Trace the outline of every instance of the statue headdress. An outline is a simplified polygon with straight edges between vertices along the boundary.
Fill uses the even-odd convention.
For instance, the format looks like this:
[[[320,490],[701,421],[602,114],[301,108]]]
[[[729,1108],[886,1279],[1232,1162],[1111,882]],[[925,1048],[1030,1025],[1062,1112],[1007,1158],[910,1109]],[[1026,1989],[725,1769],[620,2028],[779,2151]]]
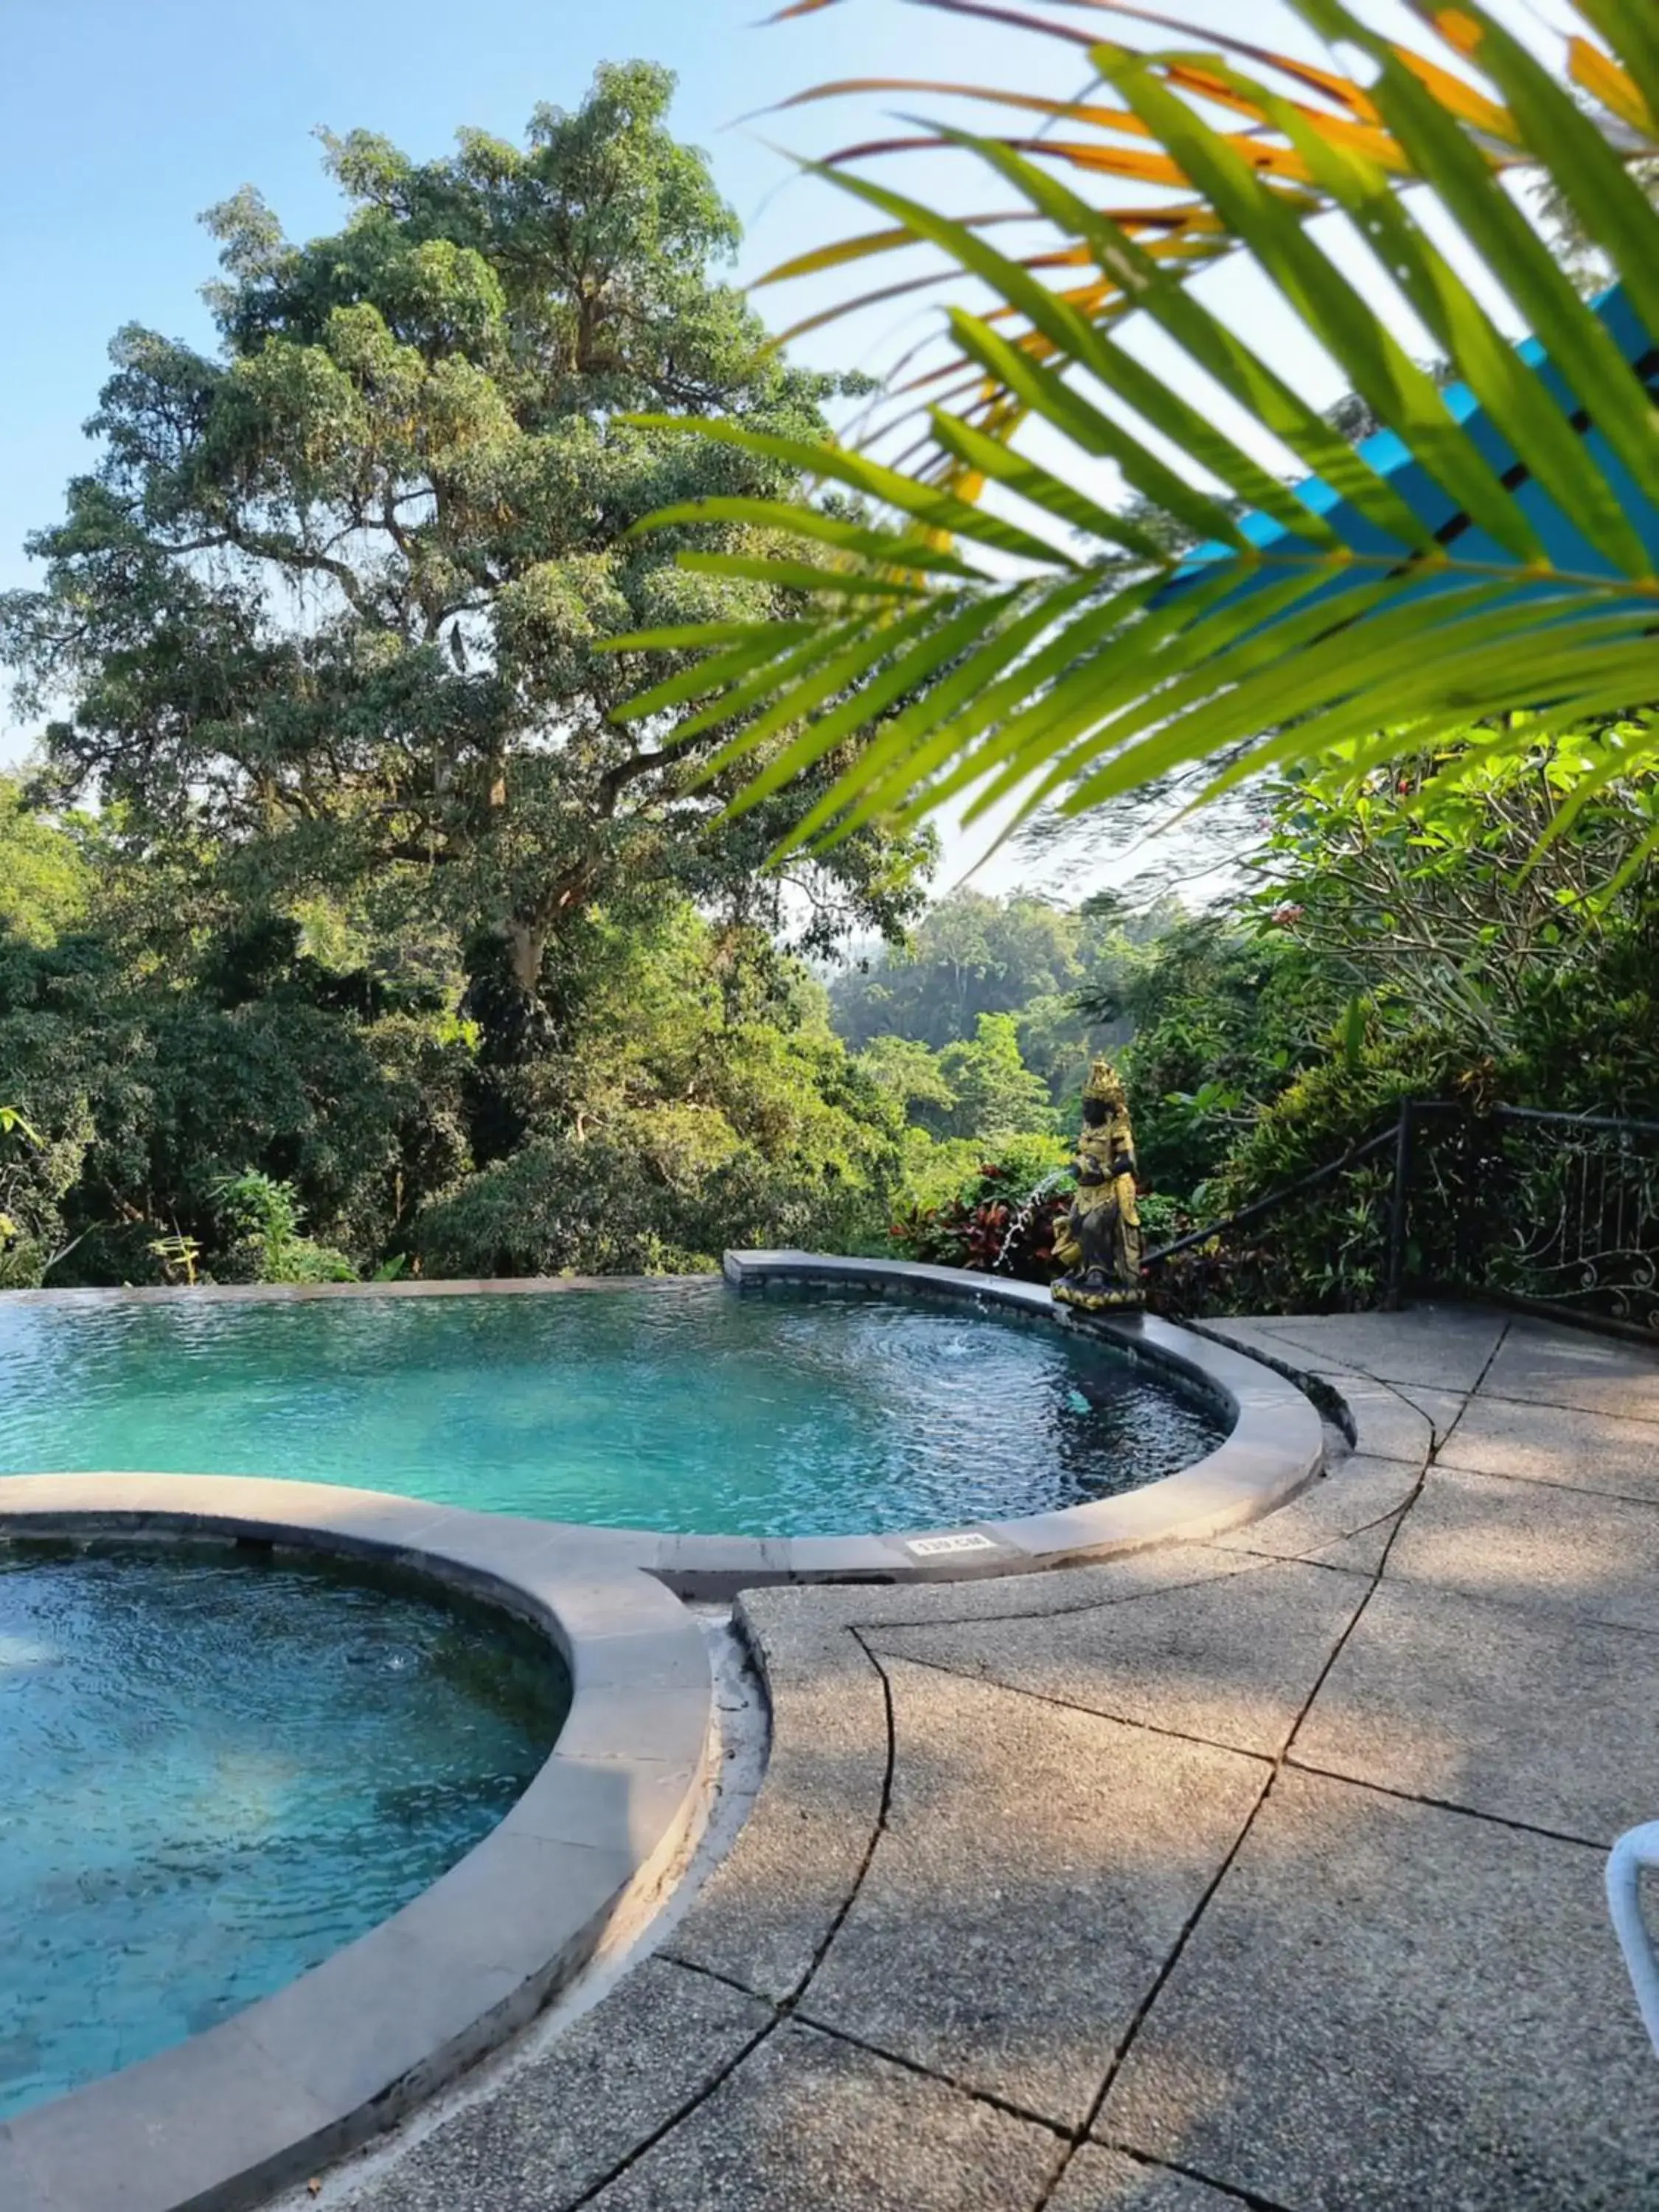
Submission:
[[[1127,1097],[1122,1081],[1109,1060],[1102,1057],[1094,1059],[1082,1094],[1085,1099],[1100,1100],[1120,1109],[1127,1105]]]

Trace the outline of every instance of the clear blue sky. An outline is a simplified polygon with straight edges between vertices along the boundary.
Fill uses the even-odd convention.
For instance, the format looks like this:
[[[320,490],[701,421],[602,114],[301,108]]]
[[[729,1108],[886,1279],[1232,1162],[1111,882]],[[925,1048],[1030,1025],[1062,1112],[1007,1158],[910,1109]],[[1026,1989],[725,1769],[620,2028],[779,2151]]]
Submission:
[[[678,73],[676,131],[711,154],[720,185],[753,234],[744,261],[750,274],[796,250],[814,220],[821,234],[846,216],[789,173],[755,131],[810,143],[817,118],[789,118],[743,131],[726,127],[748,111],[847,68],[938,69],[939,18],[867,1],[802,23],[757,28],[760,0],[3,0],[0,54],[0,589],[26,580],[21,537],[59,512],[63,483],[90,455],[80,428],[94,404],[111,335],[130,319],[205,345],[213,342],[198,289],[215,273],[214,245],[195,218],[246,181],[258,185],[296,237],[337,228],[341,204],[319,167],[313,127],[376,129],[421,158],[445,153],[463,123],[517,138],[537,101],[577,105],[602,59],[659,59]],[[967,65],[960,40],[950,67]]]
[[[295,237],[336,228],[342,206],[319,162],[313,128],[373,128],[421,158],[444,154],[464,123],[516,138],[538,100],[576,106],[600,61],[648,57],[677,71],[676,131],[711,155],[718,183],[749,233],[739,272],[749,276],[848,225],[846,203],[792,172],[763,137],[809,151],[843,143],[850,118],[826,109],[729,127],[801,87],[846,74],[965,75],[998,82],[1000,39],[888,0],[859,0],[799,22],[762,27],[770,0],[0,0],[0,591],[32,580],[22,539],[60,514],[64,483],[93,458],[81,427],[94,406],[112,333],[131,320],[210,348],[215,337],[198,291],[215,273],[214,244],[195,218],[246,181],[258,186]],[[0,766],[26,752],[29,733],[13,724],[0,672]],[[817,338],[812,356],[830,365],[858,359],[859,336],[838,331]],[[777,328],[805,310],[797,292],[761,295]]]
[[[23,580],[22,534],[58,514],[64,482],[88,454],[79,428],[94,403],[112,333],[130,319],[208,345],[212,336],[197,291],[214,272],[213,245],[195,218],[246,181],[258,185],[295,236],[335,228],[340,204],[319,165],[314,126],[374,128],[420,157],[444,153],[462,123],[517,137],[537,100],[575,105],[601,59],[659,58],[678,73],[676,130],[712,154],[718,181],[751,233],[744,265],[750,275],[846,222],[846,204],[810,180],[794,180],[760,133],[799,148],[831,143],[849,119],[826,108],[731,130],[734,119],[811,82],[852,71],[997,77],[998,34],[890,0],[855,0],[798,23],[759,27],[767,0],[3,0],[0,87],[0,588]],[[1275,41],[1295,36],[1275,0],[1177,0],[1179,12]],[[824,358],[848,349],[832,338],[815,342]],[[1528,0],[1499,0],[1505,12],[1525,16]],[[1029,48],[1017,76],[1031,80]]]

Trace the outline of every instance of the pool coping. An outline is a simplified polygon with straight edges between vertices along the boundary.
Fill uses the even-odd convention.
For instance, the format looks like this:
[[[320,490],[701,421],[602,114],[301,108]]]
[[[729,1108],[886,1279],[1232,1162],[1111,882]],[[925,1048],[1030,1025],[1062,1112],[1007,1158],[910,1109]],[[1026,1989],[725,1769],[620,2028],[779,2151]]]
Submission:
[[[241,2212],[366,2142],[532,2019],[589,1959],[619,1907],[662,1881],[696,1820],[708,1785],[714,1687],[696,1622],[661,1583],[588,1529],[422,1504],[383,1493],[258,1478],[76,1474],[0,1477],[0,1538],[210,1536],[392,1565],[505,1608],[549,1634],[571,1672],[571,1707],[550,1756],[503,1820],[463,1858],[402,1909],[295,1980],[211,2029],[0,2124],[0,2204],[15,2212]]]
[[[1055,1304],[1048,1286],[927,1264],[778,1250],[726,1253],[725,1278],[742,1292],[763,1294],[769,1285],[863,1288],[997,1309],[1109,1343],[1133,1358],[1178,1378],[1231,1417],[1231,1431],[1214,1451],[1185,1468],[1121,1494],[1036,1515],[876,1535],[755,1540],[720,1536],[654,1538],[650,1570],[683,1595],[721,1597],[761,1583],[956,1580],[1048,1570],[1076,1561],[1103,1559],[1172,1542],[1203,1540],[1276,1510],[1316,1478],[1324,1464],[1324,1430],[1316,1407],[1290,1380],[1249,1356],[1145,1311],[1089,1316]]]

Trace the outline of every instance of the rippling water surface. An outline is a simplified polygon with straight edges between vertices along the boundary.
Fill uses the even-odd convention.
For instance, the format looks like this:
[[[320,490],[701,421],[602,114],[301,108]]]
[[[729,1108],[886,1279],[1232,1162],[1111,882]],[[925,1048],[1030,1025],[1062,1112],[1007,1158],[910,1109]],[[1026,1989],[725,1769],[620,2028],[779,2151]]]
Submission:
[[[0,1471],[132,1470],[270,1475],[378,1488],[469,1507],[665,1531],[782,1535],[899,1529],[1048,1510],[1134,1487],[1205,1455],[1224,1433],[1215,1415],[1098,1344],[986,1315],[863,1296],[743,1297],[710,1282],[531,1294],[0,1309]]]
[[[404,1905],[494,1827],[546,1757],[564,1714],[568,1683],[549,1647],[509,1624],[393,1589],[356,1583],[325,1569],[249,1564],[232,1554],[56,1555],[26,1546],[0,1564],[0,2118],[165,2048],[276,1989]]]
[[[132,1470],[270,1475],[383,1489],[463,1506],[641,1528],[781,1535],[898,1529],[1048,1510],[1127,1489],[1201,1457],[1224,1433],[1214,1414],[1097,1344],[990,1316],[869,1297],[740,1297],[716,1281],[547,1294],[0,1309],[0,1471]]]

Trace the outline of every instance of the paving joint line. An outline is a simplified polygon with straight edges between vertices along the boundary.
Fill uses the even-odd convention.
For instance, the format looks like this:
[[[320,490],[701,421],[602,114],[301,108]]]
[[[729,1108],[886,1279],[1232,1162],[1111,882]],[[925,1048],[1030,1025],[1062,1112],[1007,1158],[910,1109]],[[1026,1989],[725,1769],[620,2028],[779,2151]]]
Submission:
[[[857,1898],[886,1826],[890,1804],[896,1741],[890,1686],[878,1662],[854,1630],[852,1634],[881,1682],[886,1724],[886,1757],[878,1817],[852,1885],[817,1948],[801,1982],[781,2001],[760,2000],[773,2004],[773,2016],[690,2097],[569,2203],[568,2212],[578,2212],[632,2167],[708,2101],[793,2014],[796,2005],[815,1976]],[[690,1962],[678,1959],[674,1962],[684,1968]],[[716,1975],[711,1978],[727,1982],[731,1978]]]
[[[1098,2136],[1092,2138],[1097,2145],[1111,2149],[1153,2171],[1169,2172],[1193,2180],[1230,2197],[1248,2208],[1246,2212],[1291,2212],[1291,2209],[1249,2187],[1221,2179],[1202,2169],[1149,2153],[1126,2141]]]
[[[1349,1566],[1311,1554],[1276,1554],[1250,1552],[1241,1555],[1268,1564],[1304,1566],[1363,1579],[1369,1575],[1370,1571],[1362,1567]],[[1352,1532],[1356,1535],[1368,1532],[1360,1530]],[[1346,1539],[1334,1539],[1334,1542],[1343,1541]]]
[[[682,1954],[665,1946],[655,1956],[684,1971],[710,1980],[768,2007],[775,2013],[781,2010],[785,2001],[754,1986],[738,1976],[700,1960]]]
[[[1587,1626],[1643,1639],[1659,1638],[1659,1619],[1650,1626],[1591,1611],[1589,1602],[1532,1602],[1502,1591],[1468,1586],[1461,1583],[1417,1579],[1408,1573],[1398,1572],[1389,1585],[1392,1590],[1417,1591],[1427,1596],[1463,1600],[1515,1613],[1535,1624],[1553,1622]]]
[[[1367,1778],[1317,1765],[1288,1753],[1284,1764],[1293,1770],[1378,1794],[1396,1801],[1446,1811],[1517,1832],[1588,1849],[1604,1856],[1611,1847],[1611,1838],[1595,1838],[1482,1810],[1476,1807],[1416,1791],[1397,1789]]]
[[[881,1688],[885,1729],[885,1755],[881,1792],[875,1821],[854,1878],[813,1954],[800,1982],[787,1995],[783,2003],[792,2011],[815,1978],[859,1896],[883,1837],[888,1831],[896,1757],[896,1719],[890,1684],[880,1661],[855,1626],[848,1631],[878,1678]]]
[[[1643,1495],[1604,1488],[1583,1483],[1570,1483],[1554,1477],[1522,1474],[1510,1470],[1498,1471],[1452,1462],[1441,1470],[1451,1474],[1472,1474],[1490,1480],[1520,1482],[1536,1487],[1553,1487],[1575,1495],[1610,1498],[1618,1502],[1632,1504],[1650,1510],[1659,1507],[1659,1500],[1651,1492]]]
[[[1514,1324],[1512,1319],[1505,1318],[1502,1322],[1497,1339],[1474,1382],[1463,1396],[1463,1401],[1443,1438],[1431,1445],[1430,1465],[1434,1464],[1440,1452],[1456,1432],[1484,1383],[1511,1332]]]
[[[1436,1469],[1441,1450],[1449,1443],[1511,1333],[1514,1322],[1506,1319],[1477,1380],[1441,1443],[1432,1445],[1422,1475],[1399,1515],[1366,1595],[1334,1649],[1290,1735],[1279,1765],[1345,1783],[1398,1800],[1454,1812],[1511,1830],[1605,1853],[1608,1846],[1603,1842],[1491,1814],[1419,1793],[1392,1790],[1386,1785],[1325,1769],[1296,1757],[1296,1738],[1322,1686],[1383,1580],[1392,1551],[1408,1516],[1421,1498],[1429,1474]],[[1540,1609],[1510,1602],[1511,1609],[1536,1617]],[[1655,1632],[1633,1627],[1630,1632],[1644,1636]],[[1407,1588],[1433,1587],[1405,1583]]]
[[[1000,1625],[1014,1621],[1062,1619],[1207,1586],[1256,1569],[1243,1565],[1222,1572],[1115,1595],[1103,1595],[1075,1604],[994,1613],[866,1620],[843,1624],[851,1632],[862,1636],[919,1629]],[[1255,1551],[1245,1547],[1203,1544],[1206,1549],[1224,1548],[1231,1558],[1266,1566],[1306,1565],[1351,1574],[1364,1574],[1369,1571],[1340,1567],[1310,1553],[1280,1554]],[[1365,1533],[1399,1516],[1406,1509],[1401,1505],[1331,1540],[1326,1547]],[[1115,1562],[1085,1559],[1043,1572],[1077,1574],[1109,1569]],[[1428,1462],[1409,1456],[1395,1460],[1388,1454],[1352,1454],[1419,1468],[1419,1486]],[[1322,1481],[1334,1479],[1341,1468],[1317,1479],[1290,1503],[1293,1504],[1310,1500]],[[1177,1540],[1153,1549],[1178,1548],[1184,1540]],[[1014,1576],[1005,1578],[1016,1583],[1024,1577]]]
[[[647,2154],[710,2099],[751,2055],[775,2033],[780,2023],[775,2016],[759,2029],[690,2096],[569,2203],[568,2212],[579,2212]]]
[[[992,2091],[981,2087],[805,2009],[811,1994],[805,1990],[792,1999],[778,2000],[720,1969],[664,1951],[660,1955],[682,1969],[703,1977],[769,2007],[779,2017],[775,2026],[787,2019],[976,2102],[988,2106],[1005,2115],[1040,2128],[1066,2141],[1073,2141],[1073,2131],[1066,2124]]]
[[[1068,2125],[992,2091],[971,2084],[908,2056],[805,2011],[797,2011],[793,2017],[801,2025],[962,2096],[1020,2122],[1035,2126],[1066,2142],[1073,2142],[1073,2131]]]
[[[1145,2021],[1172,1975],[1212,1897],[1233,1864],[1273,1787],[1277,1768],[1271,1769],[1236,1837],[1184,1923],[1133,2014],[1107,2067],[1102,2082],[1067,2152],[1034,2206],[1033,2212],[1046,2212],[1079,2148],[1093,2138],[1096,2124]]]
[[[1483,1394],[1482,1404],[1510,1407],[1522,1413],[1562,1412],[1592,1419],[1626,1422],[1650,1428],[1659,1428],[1659,1415],[1622,1411],[1615,1413],[1567,1405],[1555,1399],[1516,1399],[1495,1392]],[[1659,1377],[1659,1368],[1656,1368],[1656,1376]]]
[[[1273,1564],[1315,1565],[1335,1571],[1364,1576],[1371,1571],[1344,1567],[1319,1557],[1316,1552],[1281,1554],[1259,1552],[1240,1546],[1233,1547],[1238,1554]],[[1328,1550],[1339,1543],[1347,1542],[1397,1519],[1407,1508],[1403,1504],[1329,1540],[1319,1548]],[[1300,1502],[1309,1495],[1305,1491],[1292,1504]],[[1419,1475],[1426,1472],[1428,1462],[1424,1461]],[[1411,1459],[1396,1462],[1401,1465],[1415,1464]],[[1273,1516],[1269,1515],[1263,1517],[1269,1522]]]
[[[890,1653],[884,1656],[910,1664],[1067,1711],[1255,1761],[1258,1764],[1273,1764],[1276,1753],[1249,1750],[1238,1745],[1078,1703],[1049,1692],[1031,1689],[983,1674],[971,1674],[940,1661],[913,1657],[906,1653]]]
[[[1018,1620],[1066,1618],[1194,1588],[1226,1578],[1223,1574],[1199,1577],[1191,1581],[1160,1585],[1156,1589],[1097,1597],[1074,1604],[1042,1609],[1018,1610],[1005,1613],[975,1613],[960,1616],[931,1616],[926,1619],[863,1620],[845,1625],[854,1634],[882,1633],[904,1629],[991,1625]],[[1037,1571],[1066,1574],[1108,1571],[1118,1562],[1081,1559],[1060,1567]],[[1267,1563],[1283,1564],[1275,1556],[1241,1553],[1236,1556],[1263,1559]],[[1184,1540],[1176,1539],[1168,1546],[1148,1547],[1147,1557],[1155,1550],[1178,1548]],[[1017,1583],[1025,1577],[1014,1575],[1000,1578]]]

